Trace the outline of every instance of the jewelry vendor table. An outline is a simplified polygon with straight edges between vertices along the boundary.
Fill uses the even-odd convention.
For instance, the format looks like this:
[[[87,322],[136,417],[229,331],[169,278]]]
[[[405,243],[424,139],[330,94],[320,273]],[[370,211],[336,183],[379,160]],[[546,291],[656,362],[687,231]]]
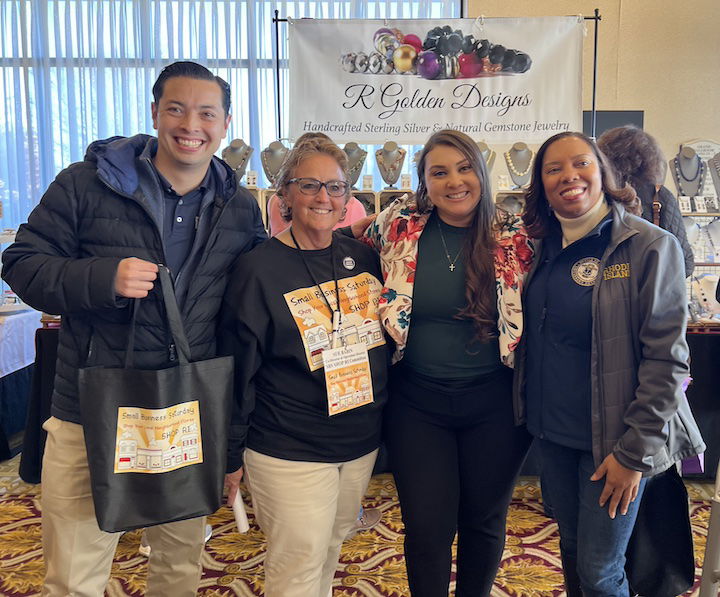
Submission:
[[[34,362],[35,356],[34,338],[35,330],[40,327],[40,312],[29,309],[0,315],[0,459],[6,459],[12,456],[9,444],[9,437],[19,432],[24,428],[31,370],[30,366]]]

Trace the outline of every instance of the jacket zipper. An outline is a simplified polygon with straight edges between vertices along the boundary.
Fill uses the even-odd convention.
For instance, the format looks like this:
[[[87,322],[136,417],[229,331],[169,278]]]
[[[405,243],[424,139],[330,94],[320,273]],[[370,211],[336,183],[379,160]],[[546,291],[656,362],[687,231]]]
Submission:
[[[152,215],[141,202],[137,201],[133,196],[126,193],[115,188],[106,181],[98,174],[98,178],[104,186],[114,193],[132,201],[140,207],[150,222],[152,230],[155,232],[156,237],[159,242],[161,258],[158,265],[161,266],[166,260],[164,252],[164,248],[161,235]],[[174,343],[170,343],[168,346],[168,357],[169,361],[174,362],[176,359],[176,349]]]

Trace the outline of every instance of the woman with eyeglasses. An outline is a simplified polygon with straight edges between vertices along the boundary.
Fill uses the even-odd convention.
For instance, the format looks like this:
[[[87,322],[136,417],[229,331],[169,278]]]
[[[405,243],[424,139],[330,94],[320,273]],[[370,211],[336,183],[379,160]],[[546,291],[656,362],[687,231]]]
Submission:
[[[343,151],[326,138],[312,138],[293,148],[278,176],[278,194],[291,227],[237,260],[225,298],[222,338],[226,351],[235,355],[237,407],[231,428],[232,446],[228,479],[232,498],[244,471],[252,497],[256,518],[267,538],[265,565],[265,594],[269,597],[328,597],[343,540],[354,526],[380,444],[381,411],[385,402],[388,354],[378,314],[382,278],[376,253],[356,240],[332,232],[348,200],[347,159]]]
[[[515,426],[511,393],[513,352],[521,333],[520,291],[533,254],[518,217],[496,209],[484,160],[474,140],[461,132],[444,130],[434,134],[425,145],[417,162],[419,185],[414,196],[400,198],[384,210],[366,232],[366,239],[379,251],[385,279],[380,308],[382,324],[397,344],[391,371],[390,397],[385,417],[385,438],[399,496],[405,530],[405,560],[412,597],[448,597],[453,541],[457,533],[456,597],[481,597],[489,595],[504,549],[506,516],[516,478],[531,441],[525,428]]]

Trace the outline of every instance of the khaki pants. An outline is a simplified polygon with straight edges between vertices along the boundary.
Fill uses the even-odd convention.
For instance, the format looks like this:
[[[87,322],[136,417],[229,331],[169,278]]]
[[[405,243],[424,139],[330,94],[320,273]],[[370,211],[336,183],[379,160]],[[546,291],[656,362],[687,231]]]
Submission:
[[[265,597],[327,597],[330,592],[343,541],[355,523],[377,454],[377,450],[355,460],[339,463],[318,463],[278,459],[246,449],[244,459],[248,485],[251,492],[256,519],[267,537],[267,551],[265,559]]]
[[[89,471],[82,426],[50,417],[42,427],[49,433],[43,458],[41,503],[43,546],[46,574],[42,595],[52,597],[102,597],[109,579],[111,565],[120,534],[104,532],[97,526],[91,492]],[[146,596],[189,597],[196,594],[202,570],[200,560],[204,545],[205,517],[147,528],[147,538],[152,551],[149,560]]]

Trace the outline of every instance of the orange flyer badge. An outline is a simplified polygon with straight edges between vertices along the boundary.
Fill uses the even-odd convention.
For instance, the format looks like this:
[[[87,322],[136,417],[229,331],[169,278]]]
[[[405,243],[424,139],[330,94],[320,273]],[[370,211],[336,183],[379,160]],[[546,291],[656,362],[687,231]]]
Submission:
[[[161,409],[148,409],[133,407],[119,407],[114,468],[114,473],[161,473],[203,462],[202,443],[198,401],[190,401]]]
[[[385,343],[377,308],[382,288],[381,283],[369,273],[362,273],[355,276],[339,280],[340,306],[342,313],[342,325],[339,336],[345,345],[362,344],[368,351]],[[321,292],[326,296],[331,305],[336,305],[335,288],[334,281],[328,281],[320,285],[297,289],[285,294],[284,297],[300,333],[310,370],[314,371],[323,367],[323,352],[331,347],[332,318]]]

